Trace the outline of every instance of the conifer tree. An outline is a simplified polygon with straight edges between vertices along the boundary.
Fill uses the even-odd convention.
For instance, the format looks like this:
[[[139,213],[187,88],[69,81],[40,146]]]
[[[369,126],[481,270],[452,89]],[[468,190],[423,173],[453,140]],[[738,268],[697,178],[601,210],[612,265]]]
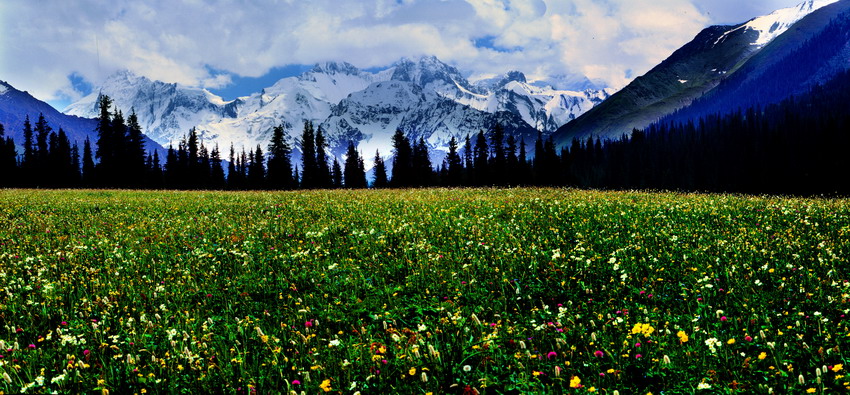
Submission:
[[[84,144],[82,162],[82,182],[84,186],[89,187],[94,185],[96,181],[95,170],[95,165],[90,141],[88,137],[85,138]]]
[[[479,131],[476,139],[474,159],[474,177],[475,185],[481,186],[489,184],[489,163],[488,165],[489,150],[486,138],[483,131]]]
[[[410,142],[400,129],[397,129],[392,138],[394,152],[391,185],[395,187],[406,187],[411,185],[412,180],[412,150]]]
[[[335,157],[333,165],[331,172],[332,185],[330,186],[333,188],[341,188],[343,185],[343,175],[341,167],[338,160]]]
[[[225,177],[224,172],[222,165],[222,161],[220,151],[217,143],[214,148],[210,154],[210,182],[209,186],[214,189],[223,189],[226,185]]]
[[[386,167],[382,157],[377,149],[374,160],[374,174],[373,188],[385,188],[389,186]]]
[[[463,173],[463,167],[462,160],[458,152],[457,141],[455,137],[452,137],[449,142],[449,150],[446,158],[446,162],[443,168],[445,175],[443,178],[444,183],[450,186],[457,186],[461,185]]]
[[[300,184],[302,188],[309,189],[318,187],[319,179],[319,171],[318,164],[316,160],[316,156],[315,133],[311,122],[305,121],[300,144],[300,148],[302,156],[301,174],[300,175],[301,179]]]
[[[315,146],[316,152],[316,160],[318,168],[318,186],[322,188],[326,188],[332,185],[331,174],[331,170],[328,158],[325,150],[329,146],[325,138],[321,125],[316,132],[316,142]]]
[[[363,188],[367,187],[366,182],[365,173],[362,164],[362,160],[353,142],[350,141],[346,153],[346,158],[344,166],[344,177],[345,187],[353,189]]]
[[[274,127],[271,141],[268,147],[268,153],[267,176],[268,186],[273,189],[293,189],[291,154],[291,149],[285,140],[283,125]]]
[[[412,185],[420,187],[429,186],[431,182],[433,170],[427,145],[421,136],[419,140],[413,147],[412,165],[413,175]]]

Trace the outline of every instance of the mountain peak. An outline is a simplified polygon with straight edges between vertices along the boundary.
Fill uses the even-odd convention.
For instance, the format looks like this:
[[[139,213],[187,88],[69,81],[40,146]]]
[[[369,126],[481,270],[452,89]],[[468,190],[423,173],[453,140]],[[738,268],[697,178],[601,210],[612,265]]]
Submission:
[[[391,79],[394,80],[412,82],[422,87],[434,83],[440,83],[451,85],[457,84],[466,88],[469,84],[465,77],[454,67],[443,62],[434,56],[423,56],[415,62],[408,58],[404,58],[396,64]]]
[[[765,45],[786,31],[795,23],[811,13],[823,7],[837,2],[839,0],[807,0],[795,6],[777,10],[770,14],[752,19],[737,29],[742,28],[750,29],[759,33],[759,38],[751,45],[761,46]]]
[[[508,84],[506,83],[515,82],[526,83],[527,81],[526,77],[523,72],[517,71],[510,71],[504,75],[499,84],[501,86]]]
[[[353,65],[347,62],[335,62],[331,61],[317,64],[310,71],[314,73],[335,74],[341,74],[356,75],[360,73],[359,69]]]
[[[6,93],[10,90],[11,87],[5,81],[1,81],[0,79],[0,95],[2,95]]]

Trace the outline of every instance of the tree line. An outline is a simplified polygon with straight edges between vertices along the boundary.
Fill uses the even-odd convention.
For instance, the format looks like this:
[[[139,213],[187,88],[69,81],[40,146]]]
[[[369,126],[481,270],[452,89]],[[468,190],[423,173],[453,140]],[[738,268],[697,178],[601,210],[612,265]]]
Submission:
[[[845,110],[850,102],[850,70],[800,96],[764,107],[756,106],[724,114],[717,113],[684,122],[664,120],[619,139],[579,138],[559,149],[552,140],[539,133],[529,154],[526,142],[507,134],[499,124],[459,140],[451,137],[442,163],[434,164],[428,143],[397,130],[392,138],[392,162],[386,164],[380,151],[375,152],[371,183],[367,181],[363,154],[349,141],[343,163],[328,155],[328,141],[322,128],[306,121],[297,144],[301,160],[293,162],[293,147],[287,143],[283,126],[275,127],[265,152],[261,146],[238,152],[229,146],[226,167],[219,146],[207,147],[193,128],[176,146],[169,146],[164,162],[156,150],[147,151],[137,118],[133,111],[126,119],[106,95],[100,98],[96,142],[85,141],[82,149],[71,143],[63,130],[54,131],[41,115],[35,123],[25,120],[23,154],[19,154],[0,124],[0,182],[1,186],[181,189],[248,189],[381,188],[497,186],[561,186],[608,189],[654,189],[695,191],[800,194],[850,194],[850,156],[845,154],[850,145],[850,114]]]
[[[504,129],[498,124],[462,141],[452,138],[444,161],[435,167],[432,162],[430,148],[423,138],[416,140],[398,130],[394,133],[391,168],[386,164],[380,151],[375,152],[372,182],[368,183],[363,155],[353,141],[348,143],[343,164],[328,155],[328,141],[322,128],[306,122],[297,143],[301,155],[298,163],[292,162],[293,148],[286,142],[283,125],[274,127],[271,140],[265,152],[261,146],[238,152],[230,146],[226,166],[219,146],[207,147],[193,127],[175,146],[169,146],[164,159],[157,150],[146,150],[144,138],[135,111],[125,118],[107,95],[99,98],[99,115],[96,126],[97,140],[92,144],[87,138],[81,152],[76,143],[72,144],[63,130],[54,132],[41,115],[33,127],[27,117],[24,126],[24,152],[20,156],[11,137],[4,138],[4,129],[0,124],[0,185],[7,187],[181,189],[265,189],[276,190],[330,188],[397,188],[443,186],[465,186],[554,185],[555,164],[559,159],[551,139],[546,141],[539,134],[535,147],[543,154],[529,161],[525,143],[505,134]]]

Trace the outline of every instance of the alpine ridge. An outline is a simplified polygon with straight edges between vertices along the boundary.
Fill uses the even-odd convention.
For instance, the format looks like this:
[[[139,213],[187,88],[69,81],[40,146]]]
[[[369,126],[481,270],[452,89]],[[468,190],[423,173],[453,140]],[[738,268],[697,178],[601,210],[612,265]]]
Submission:
[[[462,138],[501,122],[507,132],[530,143],[539,131],[546,135],[605,100],[613,91],[586,84],[581,91],[553,88],[559,84],[545,81],[529,81],[520,71],[511,71],[500,77],[471,82],[455,68],[432,56],[403,60],[382,71],[368,72],[344,62],[321,63],[301,75],[282,79],[259,92],[227,102],[206,90],[155,81],[124,71],[112,75],[89,95],[65,108],[67,114],[88,117],[96,116],[98,94],[110,95],[118,108],[135,110],[147,135],[164,146],[176,143],[194,126],[208,147],[217,144],[224,151],[232,144],[238,149],[267,145],[273,126],[284,124],[289,144],[294,146],[305,120],[323,128],[329,140],[331,154],[341,157],[349,141],[353,141],[366,157],[372,158],[377,149],[385,156],[391,155],[391,137],[396,128],[428,142],[437,161],[441,161],[450,137]]]

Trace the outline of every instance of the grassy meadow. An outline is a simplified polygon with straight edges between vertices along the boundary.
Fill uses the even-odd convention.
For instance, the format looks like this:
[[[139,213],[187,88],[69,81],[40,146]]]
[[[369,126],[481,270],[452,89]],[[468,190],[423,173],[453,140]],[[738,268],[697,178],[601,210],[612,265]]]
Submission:
[[[393,191],[231,192],[54,191],[0,190],[0,393],[336,393],[349,394],[656,393],[818,393],[850,390],[845,364],[850,352],[850,201],[546,189]]]

